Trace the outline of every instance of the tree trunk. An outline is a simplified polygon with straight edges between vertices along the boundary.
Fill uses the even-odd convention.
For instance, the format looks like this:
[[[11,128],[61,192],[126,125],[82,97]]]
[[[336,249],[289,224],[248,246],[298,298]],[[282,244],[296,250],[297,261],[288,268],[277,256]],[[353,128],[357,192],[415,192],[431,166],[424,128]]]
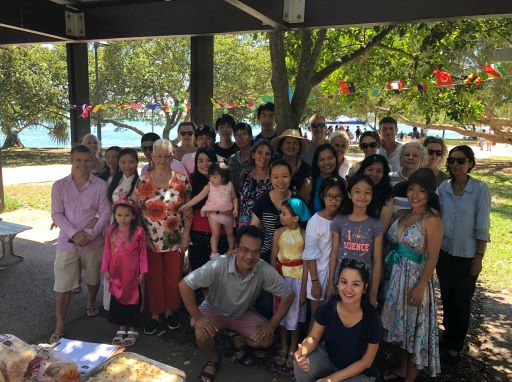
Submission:
[[[20,139],[19,138],[17,130],[16,132],[11,132],[7,134],[2,148],[5,149],[12,147],[23,148],[24,148],[24,145],[22,144]]]

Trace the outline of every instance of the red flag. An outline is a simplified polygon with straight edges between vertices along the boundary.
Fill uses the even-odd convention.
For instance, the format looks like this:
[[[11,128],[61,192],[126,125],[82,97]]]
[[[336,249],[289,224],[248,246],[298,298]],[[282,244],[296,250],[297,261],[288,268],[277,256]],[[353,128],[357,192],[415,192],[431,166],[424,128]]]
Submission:
[[[450,86],[453,84],[453,80],[451,75],[447,72],[439,71],[438,69],[434,69],[434,76],[435,74],[437,80],[437,84],[439,87]]]
[[[489,78],[503,78],[504,76],[504,72],[501,63],[497,62],[499,63],[494,64],[486,65],[485,70],[487,73]]]
[[[339,86],[343,94],[348,94],[355,93],[355,87],[353,83],[352,82],[340,81],[339,84]]]
[[[250,101],[247,106],[249,106],[247,107],[251,110],[254,108],[255,104],[255,102],[251,101]]]
[[[399,90],[399,91],[403,89],[405,85],[405,82],[402,80],[395,80],[393,81],[389,81],[387,85],[387,88],[390,90]]]

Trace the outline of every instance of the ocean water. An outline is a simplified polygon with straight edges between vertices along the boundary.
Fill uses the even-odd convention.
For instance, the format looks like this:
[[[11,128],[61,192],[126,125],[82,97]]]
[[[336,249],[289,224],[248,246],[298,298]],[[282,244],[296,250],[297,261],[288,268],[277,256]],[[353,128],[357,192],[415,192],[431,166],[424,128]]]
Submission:
[[[102,139],[102,147],[105,148],[115,145],[123,147],[140,147],[140,135],[130,130],[115,131],[115,126],[111,124],[106,124],[101,127]],[[62,143],[58,143],[52,140],[46,129],[34,126],[25,129],[19,134],[21,142],[28,148],[40,148],[61,147],[65,148],[70,146],[70,142]],[[144,122],[136,122],[124,121],[125,123],[133,125],[145,133],[153,131],[162,136],[163,127],[149,124]],[[450,139],[461,139],[464,137],[456,132],[446,131],[445,138]],[[397,129],[407,134],[412,131],[412,127],[404,124],[399,124]],[[430,135],[442,137],[442,131],[438,130],[431,130]],[[173,128],[170,133],[170,139],[175,139],[177,135],[177,129]],[[259,126],[253,126],[253,134],[255,135],[261,132]],[[97,135],[97,131],[96,126],[91,126],[91,133]],[[355,133],[356,125],[350,125],[351,131]],[[1,140],[5,139],[4,135],[0,134]],[[365,125],[360,125],[362,129]]]

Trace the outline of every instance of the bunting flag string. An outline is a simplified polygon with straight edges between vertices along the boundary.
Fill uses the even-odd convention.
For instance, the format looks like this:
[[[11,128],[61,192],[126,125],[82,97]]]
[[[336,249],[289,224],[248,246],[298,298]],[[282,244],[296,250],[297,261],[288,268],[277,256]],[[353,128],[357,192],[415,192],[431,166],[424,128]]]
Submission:
[[[104,111],[117,109],[122,110],[130,109],[142,112],[145,110],[156,111],[160,109],[173,111],[180,110],[191,110],[192,106],[186,99],[182,101],[177,101],[172,104],[164,103],[150,103],[146,104],[141,102],[129,103],[125,103],[118,105],[109,103],[90,105],[85,104],[81,105],[69,105],[70,109],[80,110],[82,118],[89,118],[91,114],[97,113],[101,110]],[[458,86],[477,86],[486,81],[504,78],[505,74],[501,63],[497,62],[498,63],[486,65],[484,69],[488,78],[484,79],[475,73],[472,73],[463,77],[455,77],[448,72],[440,70],[436,68],[433,72],[436,82],[437,88],[444,88]],[[339,81],[339,88],[341,93],[345,95],[360,94],[365,94],[370,100],[382,94],[383,91],[402,92],[408,90],[414,93],[427,93],[428,87],[425,83],[421,82],[407,86],[403,79],[389,81],[384,88],[378,88],[374,89],[364,88],[357,90],[355,84],[349,81]],[[211,98],[212,105],[216,108],[226,110],[241,108],[246,108],[253,112],[255,111],[259,103],[273,102],[275,97],[265,95],[252,100],[239,102],[227,101],[223,101],[215,98]],[[319,99],[331,99],[336,96],[332,94],[319,95]],[[289,97],[291,97],[291,87],[288,88]]]

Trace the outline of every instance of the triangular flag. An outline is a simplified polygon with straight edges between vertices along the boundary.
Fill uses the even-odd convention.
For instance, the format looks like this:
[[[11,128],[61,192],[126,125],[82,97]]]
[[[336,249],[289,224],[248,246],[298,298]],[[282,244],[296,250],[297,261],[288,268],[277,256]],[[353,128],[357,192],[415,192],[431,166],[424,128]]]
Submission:
[[[103,104],[102,106],[101,104],[101,110],[107,110],[107,104]]]
[[[101,105],[95,105],[93,109],[92,108],[92,113],[97,113],[97,112],[100,108]]]
[[[351,82],[344,81],[340,81],[339,84],[340,90],[341,90],[343,94],[351,94],[356,92],[356,90],[354,84]]]
[[[481,83],[482,82],[482,78],[473,73],[471,74],[465,78],[463,84],[465,85],[472,84],[477,85]]]
[[[251,110],[255,107],[255,103],[254,101],[250,101],[247,106],[249,106],[247,107]]]
[[[420,83],[418,84],[413,86],[412,88],[413,92],[416,92],[423,93],[427,92],[428,88],[425,83]]]
[[[453,83],[452,75],[447,72],[439,71],[438,69],[434,69],[434,74],[436,77],[437,81],[437,85],[440,87],[447,86],[451,86]]]
[[[403,89],[405,85],[405,82],[402,80],[394,80],[388,82],[387,87],[390,90],[397,90],[399,91]]]
[[[226,104],[226,108],[230,109],[231,108],[235,108],[236,106],[235,104],[229,101],[227,101]]]
[[[486,65],[485,70],[489,78],[503,78],[504,76],[504,72],[501,63],[497,62],[499,63],[494,64]]]

